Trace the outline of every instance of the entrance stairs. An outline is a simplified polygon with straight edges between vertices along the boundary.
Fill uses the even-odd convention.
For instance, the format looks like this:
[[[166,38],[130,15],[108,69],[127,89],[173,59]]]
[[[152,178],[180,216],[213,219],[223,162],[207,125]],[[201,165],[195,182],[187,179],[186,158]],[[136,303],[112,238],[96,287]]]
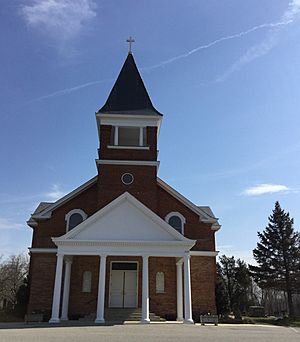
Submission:
[[[142,313],[141,308],[106,308],[105,311],[105,318],[106,322],[114,322],[135,321],[141,321],[142,315]],[[150,321],[160,322],[164,322],[166,320],[165,319],[153,313],[151,311],[149,315]],[[96,315],[94,314],[89,314],[79,320],[81,321],[94,321],[96,317]]]

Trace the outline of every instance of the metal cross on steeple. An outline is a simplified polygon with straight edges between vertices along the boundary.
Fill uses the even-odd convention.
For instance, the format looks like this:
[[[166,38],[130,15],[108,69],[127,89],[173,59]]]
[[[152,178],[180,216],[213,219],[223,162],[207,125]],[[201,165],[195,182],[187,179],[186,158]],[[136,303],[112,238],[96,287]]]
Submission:
[[[133,51],[131,49],[132,43],[136,42],[135,41],[131,36],[125,41],[129,43],[129,51],[127,52],[131,53]]]

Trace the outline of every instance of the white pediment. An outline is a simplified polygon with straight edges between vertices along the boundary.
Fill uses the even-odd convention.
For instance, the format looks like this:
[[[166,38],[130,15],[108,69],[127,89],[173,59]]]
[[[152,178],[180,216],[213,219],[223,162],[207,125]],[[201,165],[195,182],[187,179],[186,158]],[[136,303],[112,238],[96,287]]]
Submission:
[[[192,240],[187,239],[179,233],[166,222],[130,194],[126,192],[84,221],[75,228],[63,236],[54,240],[75,241],[138,241],[185,242],[192,242]]]

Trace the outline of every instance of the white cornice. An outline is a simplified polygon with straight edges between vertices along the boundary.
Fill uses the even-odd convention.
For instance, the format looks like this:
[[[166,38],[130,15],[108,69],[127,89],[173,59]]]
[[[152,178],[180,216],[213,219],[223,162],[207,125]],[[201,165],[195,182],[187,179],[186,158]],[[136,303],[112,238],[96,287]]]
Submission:
[[[148,126],[153,127],[157,127],[157,134],[159,134],[162,118],[161,116],[155,115],[144,115],[120,114],[110,114],[96,113],[96,117],[98,124],[98,131],[100,125],[124,126],[142,127],[146,127]]]
[[[60,245],[76,246],[80,247],[85,246],[111,246],[116,247],[127,246],[129,247],[146,245],[144,241],[136,241],[134,245],[131,241],[120,241],[116,242],[116,241],[111,242],[107,241],[102,241],[102,244],[98,243],[95,241],[90,241],[90,243],[86,242],[80,241],[82,243],[72,244],[71,243],[65,244],[58,244]],[[28,248],[30,253],[34,253],[55,254],[58,252],[58,248]],[[193,256],[214,257],[218,255],[219,251],[190,251],[190,255]],[[168,247],[173,246],[174,248],[175,244],[173,243],[172,245],[167,243],[162,244],[162,243],[158,244],[157,241],[151,242],[149,241],[147,245],[148,246]],[[81,255],[79,254],[85,255],[84,251],[79,251],[75,248],[73,251],[75,255]],[[117,252],[113,251],[108,255],[113,255]],[[85,253],[89,255],[89,250]],[[133,254],[137,254],[134,251]],[[179,245],[182,246],[182,244]],[[71,253],[71,251],[68,252]],[[182,260],[179,261],[182,262]],[[67,241],[70,242],[72,241]]]
[[[190,255],[193,256],[203,256],[216,257],[218,255],[219,251],[190,251]]]
[[[110,149],[123,149],[140,150],[148,150],[151,148],[148,146],[129,146],[113,145],[107,145],[107,148]]]
[[[60,240],[60,238],[52,238],[52,241],[58,246],[91,246],[120,247],[128,247],[126,246],[132,247],[136,246],[137,247],[147,246],[154,247],[184,247],[191,248],[194,243],[194,240],[184,241],[132,241],[134,240],[128,241],[124,240],[120,241],[114,240],[106,240],[108,241],[102,240],[103,241],[95,240]]]
[[[57,253],[57,248],[28,248],[30,253]]]
[[[110,160],[96,159],[96,164],[99,165],[108,165],[106,164],[115,165],[130,165],[147,166],[156,166],[158,169],[160,161],[151,161],[133,160]]]
[[[212,230],[217,231],[221,228],[221,225],[217,223],[214,223],[211,227]]]

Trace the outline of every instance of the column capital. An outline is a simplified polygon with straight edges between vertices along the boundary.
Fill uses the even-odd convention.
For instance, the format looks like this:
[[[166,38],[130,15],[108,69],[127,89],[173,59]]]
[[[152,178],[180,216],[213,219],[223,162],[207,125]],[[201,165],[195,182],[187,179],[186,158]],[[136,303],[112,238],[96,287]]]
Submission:
[[[98,255],[100,256],[98,257],[103,258],[105,258],[109,255],[106,253],[102,253]]]
[[[183,262],[183,258],[178,258],[176,262],[176,266],[182,266]]]
[[[148,254],[143,254],[142,257],[143,259],[147,259],[151,256]]]
[[[73,259],[73,256],[69,255],[65,255],[64,258],[65,263],[72,263]]]

